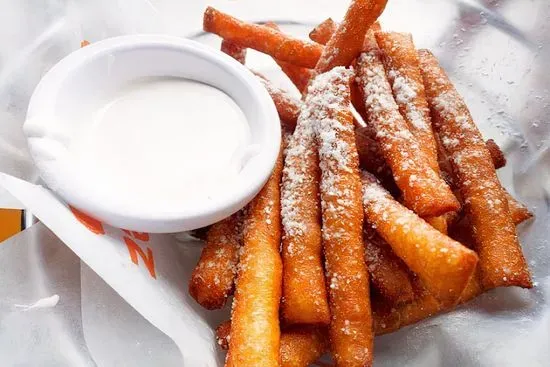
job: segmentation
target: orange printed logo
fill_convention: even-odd
[[[122,231],[124,232],[129,236],[145,242],[149,241],[149,233],[131,231],[122,229],[124,230]]]
[[[156,276],[153,252],[148,246],[145,253],[136,242],[132,238],[145,242],[149,241],[150,237],[148,233],[125,230],[123,228],[123,232],[128,235],[123,237],[124,240],[129,252],[131,260],[135,265],[139,265],[138,256],[140,257],[148,270],[150,275],[156,280]],[[105,231],[101,222],[81,212],[75,208],[69,206],[70,210],[77,219],[79,221],[94,234],[100,235],[104,235]]]
[[[142,260],[149,272],[152,277],[156,279],[156,275],[154,261],[153,253],[151,249],[147,246],[147,254],[143,251],[135,241],[128,237],[124,236],[124,240],[126,244],[129,251],[131,260],[134,264],[138,265],[138,254]]]
[[[70,209],[75,217],[85,226],[92,232],[96,234],[102,235],[106,233],[105,232],[103,226],[101,222],[81,212],[75,208],[71,206],[69,206]]]

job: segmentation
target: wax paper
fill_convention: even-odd
[[[207,4],[253,21],[277,20],[286,31],[305,36],[309,27],[327,17],[342,18],[347,1],[160,0],[2,0],[0,19],[0,173],[0,207],[24,207],[41,221],[0,245],[0,366],[220,366],[224,358],[215,345],[212,329],[229,315],[227,309],[210,313],[201,309],[187,294],[187,281],[200,252],[200,243],[183,234],[145,236],[104,226],[98,234],[97,227],[84,225],[64,203],[42,186],[30,159],[21,129],[29,99],[41,76],[63,56],[78,48],[81,40],[95,41],[112,36],[135,33],[164,33],[190,37],[218,48],[219,39],[201,34],[201,14]],[[498,173],[507,190],[531,208],[537,218],[518,227],[523,248],[534,277],[535,289],[498,289],[489,292],[459,309],[375,339],[375,366],[546,366],[550,364],[550,251],[549,178],[550,158],[550,86],[547,66],[550,59],[550,3],[545,0],[454,1],[436,0],[391,0],[381,22],[386,29],[412,32],[417,46],[432,48],[470,106],[472,115],[487,138],[494,138],[505,151],[509,164]],[[291,88],[268,58],[250,52],[250,65],[275,79],[276,84]]]

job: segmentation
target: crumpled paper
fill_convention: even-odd
[[[4,366],[138,366],[221,365],[223,358],[213,339],[213,328],[228,316],[228,309],[210,313],[199,308],[187,294],[187,280],[200,252],[200,244],[181,235],[150,235],[146,242],[141,235],[103,226],[104,235],[92,232],[48,190],[36,185],[38,178],[28,154],[21,129],[30,95],[42,75],[58,60],[79,46],[81,39],[93,41],[121,34],[149,32],[189,35],[216,48],[220,42],[214,37],[200,35],[201,14],[207,3],[249,20],[283,20],[285,29],[305,36],[307,28],[290,22],[313,24],[329,16],[341,18],[347,2],[319,1],[275,1],[227,0],[201,1],[149,0],[43,1],[40,6],[29,0],[4,1],[0,31],[0,157],[0,176],[0,207],[26,207],[42,221],[0,245],[0,363]],[[381,22],[387,29],[412,32],[418,46],[434,49],[462,93],[485,137],[495,139],[507,153],[508,165],[498,173],[508,190],[532,209],[537,218],[519,226],[519,234],[537,286],[533,290],[495,289],[457,310],[376,339],[375,366],[449,366],[547,366],[550,359],[550,250],[547,244],[550,231],[549,189],[550,85],[547,74],[550,6],[546,1],[470,1],[391,0]],[[274,77],[277,71],[267,58],[251,52],[248,59],[252,67]],[[150,250],[154,256],[154,278],[151,274]],[[282,78],[276,82],[288,87],[290,83]]]

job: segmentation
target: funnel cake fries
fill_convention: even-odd
[[[309,38],[313,41],[318,43],[324,45],[329,41],[333,34],[336,30],[339,25],[330,18],[329,18],[324,21],[315,27],[309,34]]]
[[[243,47],[250,48],[266,53],[279,60],[289,62],[296,65],[311,68],[315,67],[324,47],[316,43],[308,42],[293,38],[278,31],[265,26],[254,24],[246,23],[219,11],[209,6],[204,13],[203,26],[204,31],[214,33],[227,40],[235,42]]]
[[[421,216],[437,216],[450,211],[456,211],[459,207],[459,203],[448,186],[430,166],[424,155],[418,154],[420,147],[414,136],[409,130],[405,121],[399,112],[398,107],[394,100],[390,86],[386,78],[379,51],[375,49],[361,54],[358,63],[358,82],[366,97],[365,104],[370,124],[377,130],[377,138],[387,163],[390,165],[397,185],[402,191],[406,205]]]
[[[426,156],[428,164],[435,172],[439,172],[437,149],[431,124],[428,104],[426,100],[423,82],[419,67],[418,55],[410,34],[390,32],[378,32],[374,35],[383,54],[383,61],[388,79],[392,87],[393,95],[401,113],[407,123],[410,130],[416,138],[422,153]]]
[[[281,155],[268,182],[246,210],[209,227],[203,253],[189,284],[190,293],[204,308],[220,308],[235,289],[231,320],[221,324],[215,332],[219,346],[227,351],[226,366],[266,366],[301,367],[324,364],[318,359],[330,352],[336,366],[372,366],[374,336],[389,333],[460,305],[497,286],[532,287],[531,278],[516,235],[515,226],[534,215],[502,188],[495,171],[507,164],[505,156],[494,140],[483,140],[464,103],[431,52],[416,50],[411,34],[382,31],[377,19],[388,0],[352,0],[341,24],[329,18],[310,32],[312,42],[299,40],[281,32],[276,24],[268,22],[264,25],[246,23],[209,7],[204,14],[204,29],[223,37],[222,50],[244,64],[247,47],[270,55],[303,95],[300,101],[256,73],[273,100],[284,128]]]
[[[455,308],[452,306],[444,306],[440,304],[434,296],[430,293],[418,282],[415,285],[415,299],[411,302],[390,309],[383,304],[379,303],[373,303],[373,309],[374,327],[376,335],[382,335],[396,331],[401,328],[415,323],[440,313],[447,312]],[[482,293],[483,291],[478,275],[477,269],[460,297],[459,304],[463,304],[468,302]]]
[[[533,217],[533,215],[527,207],[520,202],[514,198],[507,192],[505,192],[508,202],[510,210],[513,223],[517,225]]]
[[[306,111],[300,115],[297,126],[285,152],[285,161],[281,191],[281,209],[283,229],[282,249],[283,265],[283,301],[281,307],[283,320],[289,324],[297,323],[328,324],[330,320],[323,266],[321,256],[321,227],[320,222],[321,212],[319,200],[319,184],[320,174],[317,144],[315,140],[314,125],[315,121],[309,121]]]
[[[505,190],[505,194],[507,198],[513,223],[517,225],[533,217],[533,215],[526,206],[521,203],[513,197]],[[453,173],[451,165],[443,147],[441,145],[440,139],[436,138],[436,142],[438,143],[439,157],[439,165],[442,173],[445,177],[446,181],[450,184],[454,191],[457,189],[455,182],[457,181]],[[487,148],[489,151],[495,168],[505,164],[505,159],[501,150],[492,139],[486,141]],[[461,196],[459,192],[456,192],[457,196]]]
[[[286,92],[274,86],[263,76],[257,73],[255,73],[259,78],[260,82],[264,85],[273,100],[281,120],[288,130],[293,131],[296,125],[296,122],[299,115],[301,102]]]
[[[301,94],[307,86],[312,75],[312,70],[304,67],[297,66],[291,63],[279,60],[274,58],[275,62],[280,66],[282,71],[286,74],[296,87]],[[280,32],[280,30],[276,23],[271,22],[267,22],[265,25]]]
[[[281,362],[281,367],[307,367],[318,360],[329,348],[328,336],[326,330],[322,328],[300,325],[281,330],[280,348]],[[216,329],[216,337],[218,344],[222,349],[227,350],[229,345],[231,326],[231,322],[228,320],[219,325]]]
[[[437,231],[414,213],[397,202],[377,181],[371,174],[363,172],[363,193],[365,216],[376,229],[380,236],[385,239],[395,252],[422,281],[427,289],[445,306],[456,304],[474,271],[477,261],[477,257],[475,253],[457,242]]]
[[[527,288],[532,287],[531,277],[520,247],[511,215],[506,194],[499,181],[492,163],[491,156],[479,131],[472,120],[468,109],[434,56],[428,50],[420,50],[419,55],[426,91],[432,112],[434,127],[441,139],[442,144],[450,160],[454,175],[475,233],[476,249],[480,257],[481,277],[484,287],[489,288],[500,286],[519,286]]]
[[[410,130],[417,140],[422,154],[426,157],[427,162],[434,171],[439,174],[438,155],[437,147],[432,128],[428,104],[426,99],[422,77],[419,66],[418,55],[411,36],[407,33],[385,32],[377,32],[375,35],[377,43],[384,55],[383,61],[388,79],[392,87],[394,98],[402,115],[407,123]],[[444,234],[447,234],[447,219],[443,216],[423,218],[430,224]]]
[[[192,274],[189,287],[189,293],[198,303],[207,309],[217,309],[222,308],[225,304],[228,296],[232,293],[241,243],[241,216],[239,212],[220,222],[213,224],[208,231],[205,245],[198,263],[195,268]]]
[[[280,67],[284,74],[286,74],[301,94],[305,90],[311,78],[312,74],[312,70],[307,68],[302,67],[293,65],[293,64],[275,59],[275,60]]]
[[[322,73],[328,71],[337,66],[348,66],[359,54],[362,51],[364,38],[371,25],[375,22],[382,13],[386,6],[387,0],[352,0],[344,18],[324,48],[321,56],[315,67],[316,73]]]
[[[244,223],[243,246],[239,267],[231,318],[232,322],[231,336],[226,361],[226,366],[244,367],[249,366],[280,366],[279,350],[280,346],[279,305],[281,294],[282,272],[282,265],[279,250],[281,236],[280,209],[280,192],[279,187],[282,169],[282,153],[279,158],[271,176],[264,187],[248,207]]]
[[[372,364],[373,342],[372,324],[369,295],[369,281],[364,256],[364,247],[362,241],[363,218],[361,200],[361,185],[358,168],[358,159],[355,143],[353,118],[349,109],[349,84],[352,72],[342,67],[338,67],[315,78],[308,89],[304,109],[301,116],[312,123],[316,123],[321,173],[321,181],[320,185],[323,229],[323,243],[326,265],[327,280],[329,284],[329,301],[332,318],[329,330],[333,355],[338,365],[353,366],[363,366]]]
[[[506,159],[503,152],[493,139],[489,139],[485,141],[486,145],[486,146],[490,153],[495,169],[499,169],[505,166],[506,164]]]
[[[281,337],[281,348],[280,348],[282,367],[306,367],[317,361],[329,348],[328,336],[326,330],[314,327],[302,326],[297,326],[283,330]]]
[[[388,304],[394,306],[411,301],[414,297],[413,287],[411,281],[412,275],[402,260],[397,257],[389,245],[371,228],[369,223],[365,220],[365,227],[363,236],[365,248],[365,257],[371,279],[371,283],[381,296],[388,301]]]

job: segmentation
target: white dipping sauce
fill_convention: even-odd
[[[194,81],[180,78],[146,78],[124,85],[112,100],[97,109],[84,129],[72,142],[70,149],[78,166],[97,182],[99,188],[119,193],[123,202],[139,202],[139,206],[158,210],[173,207],[175,203],[188,203],[210,199],[238,176],[239,167],[238,152],[248,144],[250,132],[245,115],[234,101],[225,93],[214,87]]]

